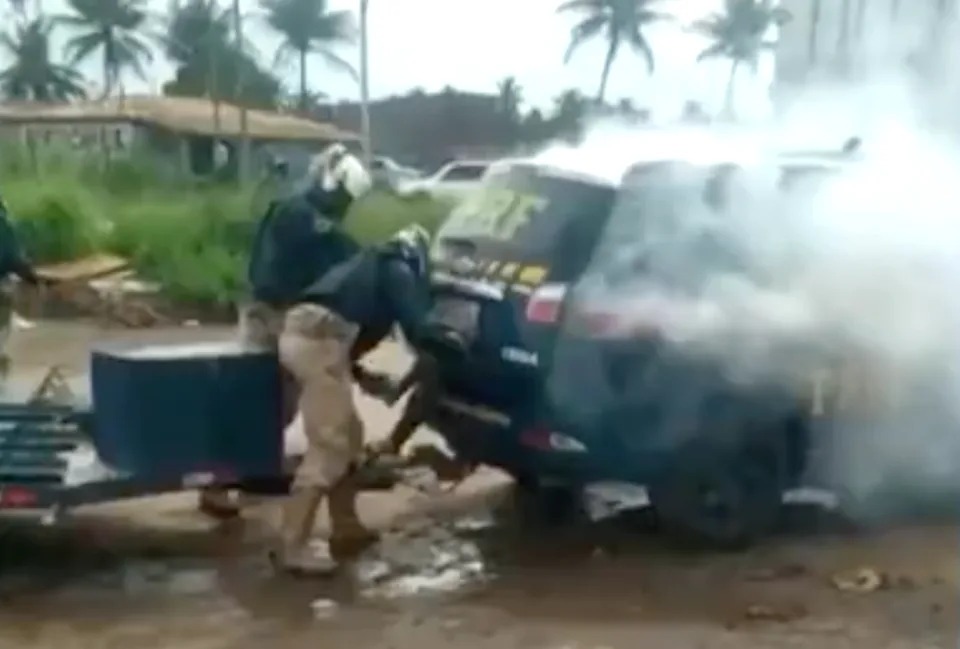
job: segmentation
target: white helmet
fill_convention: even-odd
[[[341,185],[354,200],[366,193],[372,186],[372,179],[358,158],[354,155],[341,143],[334,143],[312,158],[308,172],[310,178],[319,183],[323,190],[332,191]]]

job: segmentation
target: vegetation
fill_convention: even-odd
[[[725,103],[726,112],[732,117],[734,111],[734,93],[737,70],[744,63],[756,72],[760,53],[776,47],[776,41],[768,40],[771,27],[784,25],[792,18],[789,12],[776,6],[773,0],[725,0],[725,9],[695,23],[694,28],[711,42],[699,55],[698,60],[719,57],[727,58],[732,62],[727,87]]]
[[[643,31],[650,24],[668,19],[668,15],[653,8],[661,0],[568,0],[559,7],[558,12],[575,12],[581,14],[582,18],[572,29],[570,43],[565,56],[565,61],[569,61],[577,49],[586,41],[603,34],[607,42],[607,51],[601,76],[597,99],[597,103],[602,103],[605,97],[607,84],[612,65],[622,45],[626,44],[642,55],[646,60],[648,72],[652,73],[654,69],[654,55]]]
[[[0,90],[7,98],[41,101],[61,101],[83,97],[85,93],[82,76],[71,66],[56,63],[52,56],[50,43],[53,24],[43,16],[19,22],[11,32],[0,34],[0,50],[10,62],[0,73]]]
[[[143,66],[152,62],[153,54],[145,39],[141,34],[147,18],[146,0],[67,0],[71,13],[58,17],[54,20],[79,32],[67,42],[66,52],[73,66],[100,52],[102,58],[103,96],[107,97],[120,82],[122,73],[129,68],[143,81],[148,77]]]
[[[333,46],[337,45],[352,44],[355,38],[355,31],[352,14],[347,11],[328,11],[326,0],[260,0],[266,12],[266,23],[283,38],[275,58],[276,65],[288,62],[292,54],[298,59],[299,77],[300,110],[306,110],[309,104],[310,94],[307,81],[308,57],[310,53],[320,54],[327,62],[357,78],[357,74],[352,65],[334,51]]]
[[[172,179],[165,181],[148,163],[137,161],[114,162],[105,170],[69,152],[50,152],[37,162],[12,151],[3,151],[0,160],[4,197],[29,253],[39,262],[54,262],[74,259],[96,252],[110,252],[130,259],[143,278],[159,282],[170,298],[191,303],[230,304],[243,291],[245,264],[262,203],[255,187],[238,192],[236,187],[202,183],[185,188]],[[347,218],[346,228],[362,244],[378,243],[404,225],[416,221],[434,230],[449,208],[422,197],[408,199],[379,192],[361,199]]]

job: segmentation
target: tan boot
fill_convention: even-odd
[[[276,568],[292,574],[306,576],[328,576],[336,570],[338,564],[330,557],[326,557],[315,554],[308,545],[324,493],[324,489],[312,487],[295,487],[283,506],[282,513],[282,544],[280,550],[271,554]]]
[[[356,509],[357,490],[355,481],[352,476],[343,479],[331,490],[328,502],[331,528],[330,541],[331,554],[335,557],[351,557],[359,554],[372,545],[379,541],[379,535],[369,529],[361,522]]]

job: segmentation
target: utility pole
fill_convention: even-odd
[[[368,44],[368,6],[369,0],[360,0],[360,59],[361,131],[364,162],[368,170],[372,167],[372,148],[369,106]]]
[[[238,60],[235,100],[239,109],[239,133],[240,131],[237,165],[238,180],[242,184],[246,182],[247,178],[250,145],[248,129],[248,112],[242,100],[244,63],[243,58],[243,45],[242,16],[240,10],[239,0],[233,0],[233,18]]]

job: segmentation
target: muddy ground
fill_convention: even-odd
[[[916,522],[867,531],[855,530],[808,511],[795,513],[782,533],[748,554],[714,554],[676,547],[652,528],[642,514],[618,521],[541,534],[522,529],[503,507],[510,486],[501,475],[485,471],[450,494],[422,493],[409,486],[365,496],[360,506],[365,520],[388,533],[382,546],[328,582],[299,582],[272,576],[262,555],[275,509],[268,501],[253,506],[244,525],[215,526],[194,512],[192,493],[84,509],[58,530],[15,524],[0,536],[0,647],[213,649],[240,647],[540,648],[656,647],[660,649],[794,647],[955,647],[958,635],[958,540],[956,523]],[[88,345],[103,338],[186,340],[223,337],[227,330],[188,328],[146,332],[101,332],[90,326],[59,323],[16,333],[13,346],[17,390],[38,379],[46,365],[60,362],[82,383]],[[836,587],[837,575],[861,568],[871,568],[883,583],[880,588],[848,591]],[[362,408],[371,433],[385,430],[393,413],[365,400]],[[404,362],[396,347],[379,351],[378,365],[398,367]]]

